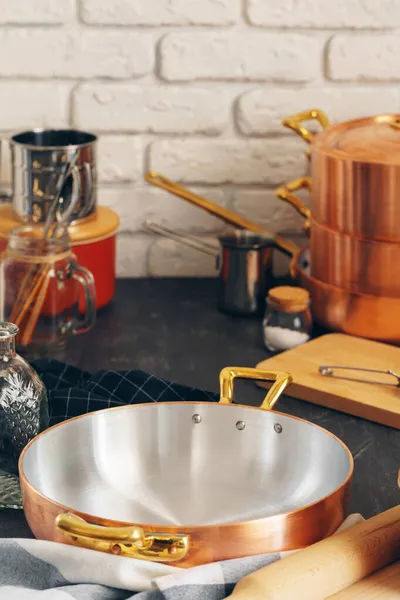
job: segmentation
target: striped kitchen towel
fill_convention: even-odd
[[[99,552],[52,542],[28,539],[1,539],[0,544],[0,600],[127,600],[133,598],[137,600],[223,600],[231,594],[237,581],[254,571],[280,560],[290,553],[275,553],[225,561],[186,569],[111,555]],[[362,515],[354,514],[348,517],[337,531],[345,530],[363,520]]]

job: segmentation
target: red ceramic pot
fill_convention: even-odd
[[[98,206],[95,212],[87,217],[74,221],[69,228],[72,249],[80,265],[87,268],[94,276],[96,287],[96,305],[97,309],[104,307],[112,300],[115,292],[116,266],[116,236],[119,225],[119,216],[112,210],[103,206]],[[0,205],[0,252],[7,247],[8,233],[12,228],[22,225],[20,221],[16,219],[13,213],[11,204]],[[80,310],[84,308],[84,298],[80,297]]]

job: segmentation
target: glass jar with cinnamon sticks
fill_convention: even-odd
[[[37,225],[23,225],[10,231],[7,247],[1,258],[0,267],[0,320],[13,322],[19,329],[17,346],[20,350],[28,349],[42,355],[48,354],[49,349],[63,347],[69,336],[89,330],[95,322],[95,285],[93,276],[87,269],[79,266],[71,249],[68,232],[64,230],[60,236],[45,237],[43,226]],[[78,301],[82,291],[85,299],[84,314],[80,314]]]

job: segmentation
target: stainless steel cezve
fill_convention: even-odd
[[[275,243],[272,235],[242,230],[232,230],[216,236],[220,245],[219,249],[211,244],[206,242],[200,238],[184,232],[174,231],[148,221],[144,223],[144,228],[154,233],[173,239],[178,242],[213,256],[216,258],[216,267],[219,273],[218,305],[220,310],[227,313],[241,315],[261,315],[265,308],[265,299],[272,280],[272,254]]]

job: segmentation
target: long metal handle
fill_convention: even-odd
[[[255,223],[236,213],[218,205],[192,192],[173,181],[155,172],[152,171],[145,174],[145,180],[149,183],[167,191],[192,203],[205,210],[211,214],[238,228],[247,230],[258,233],[266,233],[273,238],[275,245],[282,251],[290,256],[296,254],[299,248],[296,244],[280,236],[275,235],[265,228]]]
[[[273,371],[266,371],[258,369],[243,367],[226,367],[220,373],[220,404],[233,404],[234,384],[235,379],[248,379],[262,381],[272,381],[274,382],[268,393],[259,407],[267,410],[271,410],[287,386],[294,380],[290,373]]]
[[[210,244],[199,240],[196,236],[176,230],[172,230],[163,226],[157,225],[149,221],[144,221],[143,228],[151,232],[183,244],[215,257],[219,256],[219,250]]]
[[[85,184],[85,203],[86,211],[89,212],[93,208],[94,196],[94,185],[91,166],[88,162],[84,162]]]
[[[282,125],[291,129],[297,133],[300,137],[308,143],[311,144],[314,134],[301,124],[302,122],[312,120],[317,120],[323,129],[324,129],[330,126],[329,119],[324,111],[317,109],[310,109],[288,117],[282,120]]]
[[[55,526],[73,541],[78,546],[111,554],[156,562],[175,562],[184,558],[189,550],[189,536],[185,534],[170,534],[146,532],[139,526],[112,527],[102,526],[89,523],[75,514],[64,513],[56,516]]]

